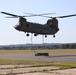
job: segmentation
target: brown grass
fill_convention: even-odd
[[[0,50],[0,54],[33,54],[39,52],[48,52],[50,54],[76,54],[76,49],[54,49],[56,50],[52,49],[54,50]]]

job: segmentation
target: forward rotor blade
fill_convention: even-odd
[[[6,18],[19,18],[17,17],[13,17],[15,16],[7,17],[9,16],[5,17]]]
[[[74,14],[72,15],[61,16],[55,18],[64,18],[76,16],[76,14]]]
[[[13,16],[17,18],[20,17],[20,16],[13,14],[8,13],[4,12],[0,12],[7,15]]]

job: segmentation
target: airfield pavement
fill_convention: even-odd
[[[50,62],[48,61],[53,62],[76,62],[76,55],[74,54],[52,54],[48,56],[36,56],[33,54],[0,54],[0,59],[9,59],[22,60],[30,60],[43,61],[47,61]]]

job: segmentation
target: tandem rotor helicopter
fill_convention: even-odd
[[[54,13],[52,13],[38,14],[25,13],[30,15],[26,16],[21,16],[9,13],[5,12],[0,12],[7,15],[10,15],[12,17],[6,17],[9,18],[19,18],[19,21],[14,27],[16,30],[25,32],[27,37],[28,35],[29,37],[29,33],[33,33],[35,37],[36,36],[40,34],[41,35],[45,35],[46,38],[48,34],[49,35],[53,35],[54,39],[55,38],[55,34],[59,31],[58,25],[58,21],[57,18],[65,18],[69,17],[76,16],[76,14],[63,16],[55,17],[50,17],[45,15],[52,14]],[[50,20],[49,18],[45,24],[34,23],[32,22],[28,22],[26,18],[23,17],[33,17],[34,16],[40,16],[50,18]]]

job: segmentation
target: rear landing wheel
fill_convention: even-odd
[[[47,35],[45,35],[45,38],[47,38]]]
[[[55,35],[52,36],[55,38]]]
[[[26,34],[26,36],[29,36],[29,34]]]
[[[36,32],[34,35],[35,36],[37,36]]]

